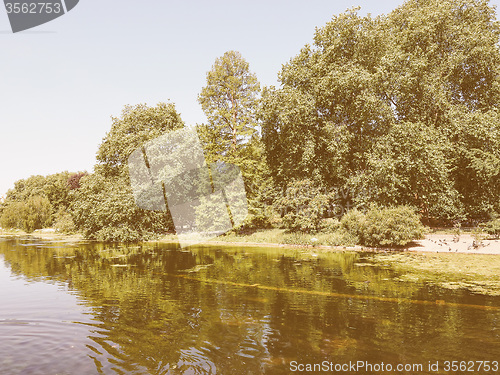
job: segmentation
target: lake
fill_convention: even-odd
[[[349,365],[358,364],[357,374],[383,374],[382,366],[392,366],[392,373],[417,374],[458,373],[446,370],[454,361],[476,371],[466,373],[496,374],[500,372],[494,361],[500,360],[500,297],[463,288],[445,288],[433,282],[418,282],[402,276],[401,271],[384,262],[373,253],[337,252],[324,253],[298,248],[262,248],[219,246],[198,246],[181,249],[174,245],[153,243],[125,246],[96,243],[75,243],[53,242],[27,237],[0,239],[0,375],[109,374],[230,374],[354,373]],[[478,372],[479,363],[491,367]]]

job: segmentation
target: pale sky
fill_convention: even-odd
[[[205,83],[206,74],[216,58],[229,50],[238,50],[249,63],[262,85],[276,85],[281,66],[298,53],[305,44],[312,42],[315,27],[322,27],[334,15],[359,4],[362,13],[385,14],[402,4],[403,0],[370,1],[364,0],[274,0],[243,2],[210,0],[198,1],[122,0],[118,1],[80,0],[79,4],[67,14],[51,22],[28,31],[12,34],[5,9],[0,5],[0,43],[2,55],[0,62],[0,196],[13,186],[14,181],[36,174],[44,175],[64,171],[92,170],[98,145],[109,130],[112,116],[119,116],[124,105],[143,103],[154,105],[162,101],[172,101],[188,126],[203,122],[205,118],[196,97]],[[500,5],[500,0],[492,0],[490,4]]]

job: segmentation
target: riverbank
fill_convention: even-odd
[[[26,237],[26,236],[39,238],[45,240],[49,241],[66,242],[81,242],[86,241],[82,235],[78,233],[72,234],[68,234],[60,233],[56,232],[50,228],[46,229],[38,230],[32,233],[27,233],[21,230],[8,230],[0,229],[0,237]]]
[[[452,234],[442,233],[432,233],[426,234],[424,239],[411,242],[407,247],[397,248],[372,248],[360,246],[335,246],[327,244],[331,241],[331,235],[324,233],[319,233],[314,235],[299,233],[288,233],[282,229],[258,230],[249,234],[240,235],[231,233],[209,239],[202,244],[256,247],[292,247],[311,248],[326,251],[351,251],[384,252],[389,251],[419,253],[447,253],[500,255],[500,240],[491,238],[483,239],[481,245],[474,247],[475,238],[470,234],[462,234],[457,240]],[[81,234],[62,234],[49,229],[44,229],[28,234],[20,230],[0,230],[0,237],[7,237],[12,236],[16,237],[27,236],[35,237],[50,241],[75,242],[86,241]],[[173,235],[167,235],[158,240],[147,242],[178,243],[177,237]]]
[[[500,240],[488,238],[483,240],[481,246],[473,247],[475,239],[472,234],[462,234],[458,239],[458,241],[454,241],[454,235],[445,233],[432,233],[426,234],[424,239],[414,241],[405,247],[397,248],[373,248],[354,245],[350,246],[336,246],[327,244],[331,241],[330,235],[325,233],[319,233],[314,235],[298,233],[287,233],[282,229],[272,229],[268,230],[261,230],[250,234],[240,235],[233,233],[227,234],[207,240],[205,243],[214,245],[221,244],[230,244],[234,246],[269,247],[295,247],[314,248],[320,250],[380,252],[393,251],[417,253],[445,253],[478,254],[500,255]],[[167,243],[177,243],[176,235],[167,235],[158,242]]]

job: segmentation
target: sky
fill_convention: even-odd
[[[243,2],[212,0],[205,1],[137,0],[104,1],[100,0],[81,0],[75,8],[60,18],[26,31],[12,34],[6,10],[0,9],[0,198],[19,179],[38,174],[44,175],[65,171],[92,171],[98,146],[111,127],[111,116],[119,117],[124,106],[144,103],[153,106],[160,102],[172,102],[188,126],[204,122],[205,117],[196,98],[206,82],[206,73],[212,66],[216,58],[231,50],[240,51],[263,86],[278,85],[277,75],[283,65],[298,53],[305,44],[311,43],[316,27],[322,27],[335,15],[355,6],[361,6],[361,14],[387,14],[405,1],[401,0],[376,1],[372,0],[258,0]],[[499,6],[500,0],[491,0],[491,4]]]

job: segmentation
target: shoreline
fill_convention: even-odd
[[[434,248],[420,244],[429,241],[428,239],[414,241],[414,246],[397,248],[377,248],[358,246],[339,246],[317,245],[295,244],[270,243],[262,242],[247,242],[219,241],[210,241],[193,243],[193,245],[208,246],[212,245],[215,246],[225,245],[243,247],[262,247],[285,248],[301,248],[311,250],[328,250],[338,252],[352,251],[357,252],[388,253],[387,252],[397,253],[420,254],[424,255],[433,254],[455,254],[478,255],[500,255],[500,241],[498,248],[481,247],[473,250],[457,251],[447,251],[444,249]],[[174,244],[178,242],[171,239],[162,239],[155,241],[146,241],[150,243],[167,243]]]
[[[349,251],[360,252],[387,253],[385,252],[402,253],[421,254],[425,255],[438,253],[451,254],[463,254],[500,255],[500,240],[496,239],[487,239],[483,240],[484,246],[476,248],[470,248],[473,241],[473,236],[468,234],[461,235],[458,242],[453,242],[453,235],[449,234],[436,234],[430,233],[425,235],[424,239],[413,241],[409,246],[398,248],[375,248],[360,246],[337,246],[308,244],[253,241],[238,241],[238,238],[245,239],[251,236],[233,236],[230,241],[216,239],[200,242],[195,242],[191,245],[212,246],[261,247],[284,248],[303,248],[301,249],[341,252]],[[53,242],[69,242],[73,243],[82,242],[95,242],[91,240],[87,240],[80,234],[62,234],[49,231],[38,231],[30,234],[20,231],[0,231],[0,238],[11,237],[31,237]],[[157,240],[143,241],[143,243],[160,243],[175,244],[179,242],[172,235],[168,235]]]

